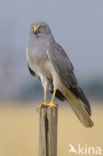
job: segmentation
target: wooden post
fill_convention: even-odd
[[[57,156],[57,123],[58,109],[58,105],[55,109],[55,107],[40,108],[39,111],[39,156]]]

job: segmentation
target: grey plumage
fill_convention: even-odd
[[[29,66],[28,64],[28,68],[31,75],[35,77],[35,73]]]
[[[83,92],[79,86],[77,82],[77,80],[75,76],[73,71],[73,67],[67,55],[64,50],[59,44],[55,43],[55,44],[50,45],[48,51],[48,55],[52,63],[55,68],[56,72],[59,74],[60,78],[66,87],[70,90],[71,90],[72,93],[83,102],[84,106],[86,109],[89,115],[91,115],[91,109],[88,101],[86,97]]]
[[[66,99],[62,93],[57,89],[55,96],[60,100],[63,101],[67,100]],[[28,67],[30,73],[34,78],[36,76],[34,71],[29,67],[29,64]],[[53,91],[54,89],[52,81],[49,83],[51,83],[50,92],[51,93],[53,94]],[[40,78],[39,79],[40,81]]]
[[[38,77],[41,81],[45,92],[46,88],[52,92],[53,88],[57,90],[56,95],[58,98],[62,100],[62,101],[66,99],[70,104],[73,110],[83,125],[87,127],[91,127],[93,126],[93,122],[92,121],[89,117],[91,114],[91,110],[90,105],[85,95],[79,86],[76,78],[74,74],[74,70],[72,65],[67,55],[62,47],[57,43],[55,41],[51,33],[51,31],[48,25],[44,22],[37,22],[33,24],[32,25],[33,29],[36,28],[36,31],[32,30],[32,28],[30,28],[30,38],[27,51],[27,63],[29,67],[29,70],[32,75]],[[42,27],[44,29],[41,29],[41,25]]]

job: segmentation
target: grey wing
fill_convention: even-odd
[[[33,77],[37,77],[36,72],[35,74],[34,70],[32,70],[29,64],[29,60],[30,58],[28,52],[28,48],[26,49],[26,53],[27,65],[30,73]],[[57,91],[55,96],[62,101],[66,100],[62,93],[58,90]],[[51,80],[49,80],[51,85],[51,89],[50,91],[53,95],[53,85]],[[41,81],[39,77],[37,78]]]
[[[91,110],[90,105],[85,95],[82,90],[79,86],[77,82],[77,80],[75,76],[73,71],[73,67],[67,55],[64,50],[59,44],[55,43],[55,44],[50,45],[48,51],[47,50],[48,57],[50,60],[55,69],[59,76],[61,80],[68,89],[78,98],[82,101],[85,108],[89,115],[91,115]]]
[[[30,57],[28,52],[28,48],[26,48],[26,58],[27,64],[29,71],[32,76],[36,76],[34,71],[30,68],[29,63],[29,61]]]
[[[35,77],[36,76],[35,72],[31,69],[29,65],[27,63],[29,71],[31,75]]]

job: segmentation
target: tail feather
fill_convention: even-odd
[[[62,90],[62,92],[66,98],[72,109],[82,124],[83,126],[88,127],[93,127],[94,123],[93,125],[93,122],[90,117],[84,106],[80,100],[74,95],[73,94],[71,91],[65,88],[65,89]]]
[[[91,110],[89,102],[81,88],[79,86],[71,87],[70,85],[70,90],[75,96],[81,100],[85,108],[90,116],[91,116]]]

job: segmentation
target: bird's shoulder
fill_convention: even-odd
[[[49,44],[49,48],[51,51],[55,51],[55,54],[58,54],[63,56],[68,57],[65,51],[61,45],[56,42],[55,43]]]
[[[68,68],[71,68],[71,70],[74,70],[74,68],[67,54],[62,46],[56,42],[52,44],[51,44],[47,47],[49,47],[48,50],[48,54],[50,58],[51,56],[51,59],[57,62],[61,62],[66,65],[70,67]]]

